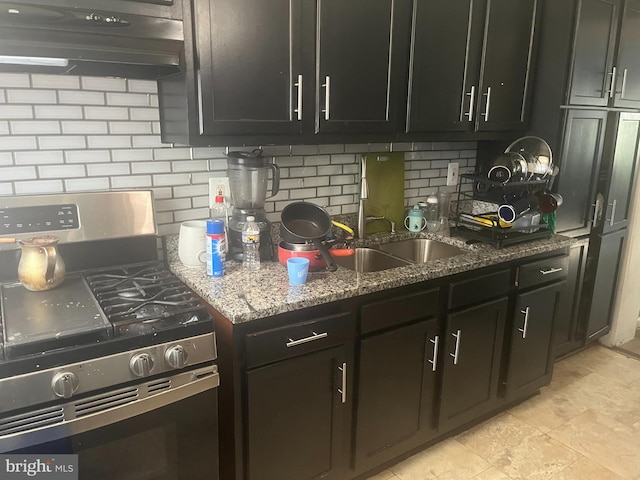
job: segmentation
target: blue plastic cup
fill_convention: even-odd
[[[309,267],[310,259],[299,257],[293,257],[288,259],[287,260],[287,265],[289,280],[290,284],[295,285],[305,284],[307,278]]]

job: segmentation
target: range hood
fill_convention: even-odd
[[[82,4],[83,8],[78,8],[67,0],[50,1],[40,5],[37,0],[26,2],[17,1],[9,2],[0,0],[0,71],[42,72],[80,75],[119,76],[134,78],[156,78],[178,71],[184,40],[182,20],[164,17],[144,15],[144,8],[137,13],[117,12],[85,8],[90,2],[72,2]],[[109,8],[123,3],[122,1],[100,2]]]

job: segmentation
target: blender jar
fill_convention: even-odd
[[[234,207],[241,210],[252,210],[263,209],[266,198],[272,197],[278,193],[280,176],[278,166],[269,162],[262,155],[262,150],[256,149],[250,152],[237,151],[228,153],[227,158],[228,167],[227,172]],[[268,171],[272,170],[272,185],[271,194],[267,196]]]

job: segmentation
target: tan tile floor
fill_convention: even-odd
[[[505,480],[514,479],[593,480],[640,479],[640,360],[601,346],[597,345],[556,363],[552,384],[542,389],[540,394],[507,411],[461,434],[446,440],[374,476],[369,480]]]

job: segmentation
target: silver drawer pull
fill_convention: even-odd
[[[468,121],[473,121],[473,115],[475,100],[475,92],[476,88],[474,84],[471,88],[469,93],[465,94],[470,97],[469,104],[469,111],[468,113],[464,113],[463,116],[467,116],[468,117]]]
[[[328,76],[325,76],[325,83],[321,84],[323,85],[321,86],[325,88],[325,107],[322,111],[324,112],[324,119],[327,121],[331,120],[330,119],[330,87],[331,89],[330,80],[330,76],[326,75]]]
[[[454,358],[453,359],[453,363],[455,366],[458,362],[459,349],[460,345],[461,334],[461,330],[457,330],[457,333],[452,333],[451,335],[456,338],[455,349],[454,353],[450,353],[449,355]]]
[[[551,268],[548,270],[539,270],[539,274],[540,273],[543,275],[545,275],[559,272],[563,271],[563,268]]]
[[[293,347],[302,344],[310,342],[324,338],[328,336],[328,332],[325,332],[318,334],[316,332],[312,332],[312,336],[306,337],[298,340],[294,340],[290,338],[289,337],[289,342],[285,343],[287,347]]]
[[[294,111],[297,115],[297,120],[300,121],[303,119],[303,76],[298,74],[298,81],[294,84],[297,88],[297,107]]]
[[[519,328],[518,330],[523,333],[522,334],[522,338],[525,339],[526,337],[528,326],[530,307],[526,306],[525,310],[521,310],[521,313],[524,314],[524,323],[523,328]]]
[[[433,356],[431,360],[428,360],[430,361],[428,362],[432,364],[432,371],[435,372],[437,368],[437,360],[438,348],[439,336],[436,335],[433,339],[429,339],[430,343],[434,344],[433,351]]]
[[[345,362],[338,368],[342,373],[342,383],[341,388],[338,389],[338,391],[341,395],[341,401],[343,404],[347,402],[347,363]]]
[[[485,111],[480,115],[484,116],[484,122],[489,121],[489,117],[491,98],[491,87],[487,87],[487,93],[482,95],[486,96],[486,100]]]

